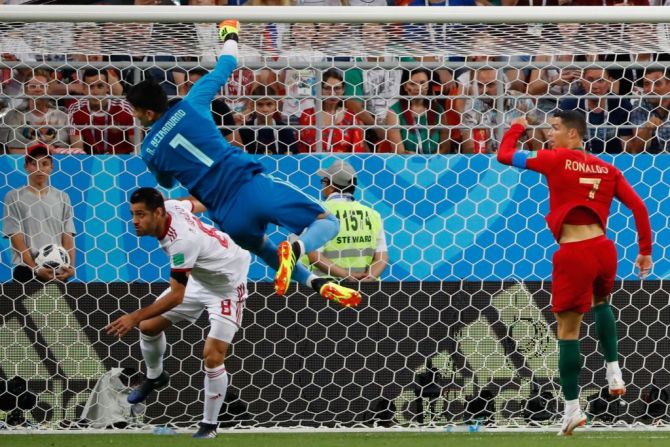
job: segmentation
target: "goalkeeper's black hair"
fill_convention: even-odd
[[[562,123],[566,128],[571,129],[575,129],[582,140],[586,137],[587,133],[587,126],[585,114],[577,110],[567,110],[565,111],[558,111],[554,112],[553,117],[561,119]]]
[[[128,92],[126,98],[129,103],[134,107],[146,110],[151,110],[159,114],[163,114],[168,109],[168,99],[166,94],[160,85],[153,78],[148,78],[131,87]]]
[[[143,203],[149,211],[153,211],[159,208],[165,209],[164,199],[161,193],[157,189],[150,187],[141,187],[133,192],[130,198],[130,203],[133,204],[139,203]]]

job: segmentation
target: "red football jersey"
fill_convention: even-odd
[[[604,231],[614,196],[630,209],[633,213],[639,237],[640,255],[651,255],[651,230],[647,208],[620,171],[615,167],[586,152],[580,150],[561,148],[531,152],[525,151],[517,151],[518,140],[525,130],[524,126],[515,124],[504,135],[497,157],[501,163],[533,170],[546,176],[548,182],[550,211],[546,218],[549,227],[556,240],[560,239],[561,228],[569,212],[577,207],[584,207],[594,211]]]
[[[114,98],[107,101],[107,105],[104,109],[91,113],[89,102],[86,98],[78,101],[69,108],[69,123],[74,126],[90,126],[83,128],[71,127],[71,135],[80,135],[88,153],[97,154],[124,154],[134,152],[135,148],[133,141],[134,132],[132,128],[123,129],[115,126],[134,126],[133,110],[131,105],[123,99]]]

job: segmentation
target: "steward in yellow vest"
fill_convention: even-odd
[[[382,222],[379,213],[355,200],[354,195],[357,183],[356,172],[346,161],[338,160],[326,170],[321,170],[317,173],[322,177],[323,193],[325,200],[324,207],[340,221],[340,227],[337,236],[320,249],[307,255],[315,274],[358,281],[376,281],[388,264],[387,246]]]

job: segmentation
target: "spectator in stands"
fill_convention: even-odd
[[[462,108],[461,124],[465,126],[461,131],[463,141],[461,147],[461,153],[485,153],[492,150],[491,133],[496,124],[497,120],[495,105],[495,98],[499,93],[499,86],[497,80],[497,70],[489,67],[476,69],[474,79],[467,84],[461,84],[462,92],[471,97],[464,101]]]
[[[550,54],[559,45],[568,48],[579,45],[581,25],[568,23],[566,24],[555,24],[529,29],[540,47],[540,53],[546,49],[546,54],[534,56],[533,60],[542,66],[532,68],[529,75],[527,92],[531,95],[537,95],[538,122],[547,122],[554,112],[559,111],[559,97],[578,92],[580,88],[581,70],[576,66],[565,65],[570,63],[586,61],[586,57],[581,55],[567,54]],[[543,147],[549,138],[549,128],[542,128],[535,131],[535,137]],[[562,66],[554,66],[553,63],[558,63]]]
[[[190,34],[187,39],[197,38],[193,33],[195,31],[182,23],[129,23],[120,28],[115,23],[107,23],[101,25],[103,35],[114,35],[117,47],[134,46],[136,42],[147,41],[154,41],[158,39],[171,39],[179,35]],[[150,68],[141,71],[143,76],[152,78],[159,83],[168,96],[173,96],[177,94],[177,86],[185,82],[185,74],[183,70],[177,68],[165,69],[157,64],[171,64],[176,65],[178,58],[169,54],[152,54],[148,55],[138,54],[118,53],[110,55],[110,62],[147,62],[156,64]],[[125,86],[133,85],[136,81],[137,68],[133,67],[122,70],[121,80]],[[152,5],[173,6],[177,4],[171,0],[133,0],[134,5],[148,6]],[[175,40],[174,45],[179,43]]]
[[[307,254],[316,274],[352,281],[378,281],[380,276],[388,265],[389,259],[383,224],[379,213],[355,200],[354,194],[357,186],[357,173],[350,164],[342,160],[337,160],[327,169],[320,169],[317,174],[322,177],[322,193],[325,200],[324,207],[340,220],[340,228],[337,236],[317,251]]]
[[[274,70],[270,68],[261,68],[255,73],[254,84],[254,89],[259,86],[269,87],[273,89],[280,95],[284,95],[284,87],[278,78],[278,73]]]
[[[122,98],[109,98],[110,88],[106,72],[102,72],[95,69],[86,69],[82,78],[87,87],[89,97],[78,101],[69,108],[69,119],[71,127],[71,143],[73,147],[83,149],[88,154],[126,154],[134,152],[135,148],[133,143],[134,131],[134,120],[132,107]]]
[[[347,109],[352,112],[361,123],[367,126],[382,125],[385,121],[387,112],[397,101],[397,96],[402,80],[402,70],[377,68],[371,69],[350,68],[344,72],[346,104]],[[367,46],[367,50],[376,53],[381,53],[385,52],[389,40],[390,30],[388,25],[367,23],[361,25],[360,36],[360,43]],[[365,137],[372,150],[376,150],[377,143],[387,140],[386,130],[378,128],[373,131],[365,131]],[[366,62],[383,62],[385,57],[372,56],[365,58]]]
[[[84,53],[73,53],[65,55],[65,62],[69,62],[97,64],[108,64],[110,60],[109,55],[103,55],[103,46],[102,42],[103,30],[100,24],[77,23],[73,29],[74,48],[85,48],[90,52]],[[78,69],[65,64],[57,70],[57,74],[49,85],[48,91],[49,95],[61,96],[59,95],[78,96],[88,94],[88,88],[83,82],[83,73],[90,65]],[[104,69],[107,75],[113,96],[122,96],[124,89],[121,70],[109,67]],[[71,98],[65,98],[61,105],[68,108],[76,101]],[[95,50],[99,54],[92,54],[90,50]]]
[[[231,75],[224,87],[224,97],[228,106],[233,112],[233,116],[237,125],[242,125],[247,115],[253,111],[253,103],[248,97],[255,86],[255,76],[253,71],[247,68],[238,67]]]
[[[317,92],[318,75],[316,70],[312,68],[304,68],[314,63],[326,60],[326,54],[313,47],[313,42],[319,32],[318,24],[304,23],[292,23],[289,28],[288,38],[283,39],[283,50],[279,57],[286,60],[289,67],[295,66],[300,68],[288,68],[281,71],[280,82],[285,86],[286,96],[282,99],[280,108],[283,118],[293,125],[298,124],[300,116],[304,110],[315,107],[314,98]]]
[[[53,170],[53,161],[47,145],[38,143],[26,149],[24,166],[28,176],[28,184],[21,188],[9,191],[4,198],[4,212],[3,227],[4,237],[9,238],[12,250],[13,276],[15,281],[26,282],[36,278],[43,281],[57,280],[64,281],[74,274],[75,256],[74,239],[75,229],[73,219],[73,212],[69,197],[66,193],[49,185],[49,178]],[[40,248],[48,244],[57,244],[67,249],[70,259],[70,265],[56,272],[49,268],[36,269],[35,258]]]
[[[13,68],[6,67],[0,69],[0,86],[2,95],[10,97],[23,94],[24,84],[34,76],[33,70],[27,66],[18,66]],[[11,49],[15,52],[10,54],[7,50],[0,55],[0,60],[5,61],[18,61],[30,63],[36,61],[36,54],[31,52],[34,50],[26,43],[24,39],[14,33],[4,32],[0,34],[0,44],[3,49]],[[2,97],[2,108],[16,108],[21,101],[15,102]]]
[[[595,153],[619,153],[624,151],[627,143],[633,135],[632,129],[618,126],[630,125],[629,117],[632,109],[630,101],[625,98],[618,98],[612,94],[612,86],[613,80],[608,71],[600,67],[593,66],[584,68],[581,78],[581,88],[579,93],[589,96],[595,96],[599,98],[566,98],[560,101],[559,108],[564,111],[577,109],[585,113],[589,127],[586,148]]]
[[[361,129],[355,126],[359,123],[354,115],[345,108],[342,98],[344,91],[343,77],[340,71],[336,69],[330,69],[322,74],[322,102],[321,111],[317,112],[313,109],[306,109],[300,117],[300,125],[310,127],[302,127],[299,133],[300,152],[365,152],[365,146]],[[320,143],[317,136],[317,130],[314,126],[318,126],[321,130]]]
[[[67,68],[59,70],[60,79],[49,84],[48,93],[51,95],[61,95],[76,96],[88,94],[88,87],[83,81],[83,76],[86,68],[76,69],[70,69]],[[111,96],[122,96],[124,89],[121,79],[121,75],[119,71],[113,68],[108,68],[100,71],[102,71],[106,74],[110,88]],[[68,57],[68,61],[76,62],[97,63],[103,63],[108,62],[109,58],[102,55],[90,55],[74,54]],[[76,101],[72,99],[70,104],[65,103],[67,108]]]
[[[53,100],[46,95],[48,80],[46,76],[38,74],[27,81],[24,85],[24,93],[27,97],[17,108],[8,112],[3,118],[3,126],[0,130],[0,142],[5,145],[6,153],[25,153],[26,147],[38,142],[61,147],[67,147],[69,143],[68,133],[66,129],[67,121],[67,114],[57,108]]]
[[[255,101],[255,110],[246,121],[247,127],[240,128],[239,132],[244,149],[249,153],[260,154],[289,154],[298,152],[295,135],[293,131],[283,120],[277,108],[277,92],[271,87],[257,86],[252,92],[252,96],[260,96]]]
[[[500,125],[532,110],[532,101],[525,99],[517,99],[518,92],[511,90],[505,90],[505,84],[499,80],[498,70],[487,66],[475,70],[474,78],[468,83],[461,86],[462,91],[469,96],[463,103],[461,122],[463,127],[461,131],[463,141],[461,147],[461,153],[489,153],[497,150],[495,131]]]
[[[237,130],[233,129],[236,125],[233,113],[227,104],[224,98],[218,97],[213,100],[211,104],[212,115],[217,126],[226,140],[233,144],[240,144],[241,140]],[[178,87],[180,96],[185,96],[190,90],[195,83],[208,73],[204,68],[193,68],[187,72],[185,82]]]
[[[442,108],[438,103],[426,98],[430,93],[430,86],[431,72],[426,69],[421,68],[410,71],[404,71],[400,91],[401,99],[391,107],[386,116],[386,125],[395,127],[388,129],[388,139],[391,144],[391,151],[401,154],[407,153],[424,154],[448,153],[450,149],[449,134],[446,128],[440,128],[440,124],[447,125],[447,116]]]
[[[639,127],[634,138],[629,142],[628,151],[635,153],[644,151],[654,153],[670,150],[670,123],[669,119],[670,103],[670,78],[667,69],[655,68],[647,68],[643,80],[643,92],[645,96],[633,110],[631,114],[631,121]]]
[[[497,52],[499,47],[499,40],[495,36],[485,32],[471,32],[470,39],[480,50],[481,54],[474,54],[465,58],[467,62],[482,63],[501,63],[508,64],[511,62],[525,62],[530,60],[530,57],[524,56],[493,56],[487,53]],[[527,92],[527,82],[530,71],[516,68],[510,64],[499,70],[500,79],[505,82],[504,86],[506,91]],[[465,66],[455,71],[455,76],[458,82],[462,85],[469,85],[473,78],[475,70]]]
[[[233,116],[236,124],[241,126],[245,124],[248,119],[250,114],[254,112],[254,102],[249,96],[254,89],[259,86],[270,87],[277,91],[280,96],[284,96],[284,89],[278,79],[277,72],[269,68],[261,68],[255,74],[253,71],[243,68],[237,68],[230,77],[228,81],[224,86],[224,95],[228,105],[233,111]]]

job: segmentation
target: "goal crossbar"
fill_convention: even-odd
[[[213,6],[179,6],[179,12],[175,14],[175,6],[130,6],[110,5],[103,7],[92,5],[1,5],[0,10],[0,22],[97,22],[101,21],[122,22],[156,22],[167,23],[190,22],[207,22],[234,19],[249,23],[273,22],[278,23],[364,23],[370,21],[370,7],[304,6],[297,8],[281,6],[228,6],[224,8]],[[535,23],[670,23],[670,7],[604,7],[596,6],[558,7],[543,7],[498,7],[494,8],[462,7],[441,8],[437,7],[375,7],[374,12],[374,22],[405,23],[461,23],[465,24],[488,23],[507,23],[512,24]]]

